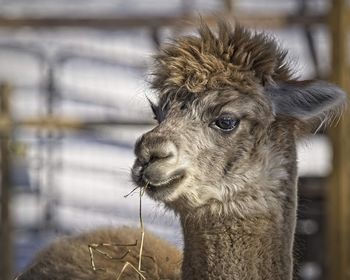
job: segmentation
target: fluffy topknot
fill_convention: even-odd
[[[258,84],[263,85],[273,83],[277,81],[287,81],[291,79],[292,73],[286,61],[286,51],[280,49],[275,41],[266,34],[252,32],[240,26],[233,28],[224,23],[219,23],[218,34],[214,34],[207,25],[202,25],[199,30],[199,36],[186,36],[178,38],[172,43],[163,48],[155,60],[154,75],[152,82],[152,87],[162,93],[167,93],[181,89],[194,93],[198,93],[213,89],[218,89],[228,87],[233,87],[245,92]]]

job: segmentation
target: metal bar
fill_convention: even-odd
[[[155,122],[149,121],[141,121],[119,120],[94,120],[82,121],[78,119],[70,118],[45,117],[41,118],[37,118],[29,119],[18,121],[14,121],[14,127],[29,128],[52,130],[72,130],[87,129],[92,128],[98,126],[146,126],[155,125]],[[5,118],[0,117],[0,128],[3,123],[3,126],[8,127],[9,125]]]
[[[200,21],[196,16],[167,16],[145,17],[103,17],[105,18],[81,17],[68,18],[60,17],[26,17],[10,18],[0,17],[0,27],[5,28],[18,28],[25,27],[42,28],[65,27],[94,28],[111,29],[148,28],[153,28],[173,26],[180,27],[190,26],[198,24]],[[206,15],[200,19],[210,25],[216,23],[218,18],[230,21],[237,21],[247,26],[254,26],[276,28],[286,27],[293,25],[318,24],[327,22],[327,15],[312,15],[304,16],[292,14],[287,14],[283,15],[279,14],[259,15],[239,15],[233,16],[231,11],[214,15]]]
[[[4,280],[10,280],[12,276],[12,261],[13,257],[12,253],[11,220],[10,210],[11,190],[10,173],[11,175],[11,164],[9,144],[11,132],[8,128],[4,130],[0,130],[0,137],[1,135],[0,143],[1,165],[1,219],[0,242],[1,249],[0,268],[0,274]],[[2,84],[0,87],[0,111],[10,119],[10,111],[9,98],[10,90],[8,85]]]
[[[350,180],[350,144],[349,140],[350,134],[350,114],[349,109],[344,115],[337,128],[333,129],[330,134],[333,146],[333,171],[331,175],[328,190],[327,200],[328,214],[328,255],[328,279],[333,280],[350,280]],[[348,92],[348,95],[350,91],[348,60],[349,59],[348,32],[348,24],[349,12],[346,0],[333,0],[330,20],[332,36],[332,71],[332,80],[338,84]]]
[[[315,76],[320,79],[321,74],[319,64],[317,53],[317,49],[315,43],[314,37],[314,33],[312,28],[313,27],[308,25],[304,25],[302,31],[307,43],[309,51],[313,64],[315,72]],[[299,4],[298,11],[299,15],[303,15],[304,16],[309,14],[309,7],[307,4],[307,0],[299,0],[298,3]]]
[[[45,181],[45,195],[46,195],[44,212],[45,212],[44,218],[43,225],[46,229],[55,230],[55,209],[57,206],[57,202],[59,194],[55,185],[56,182],[55,177],[56,173],[53,166],[53,162],[54,156],[57,146],[57,138],[58,131],[47,130],[44,137],[45,143],[42,148],[42,149],[46,151],[45,162],[46,169],[45,176],[46,180]],[[48,117],[50,118],[54,117],[55,110],[55,106],[58,98],[60,98],[60,95],[57,89],[55,77],[55,68],[54,64],[50,59],[46,72],[46,112]]]
[[[11,127],[16,128],[38,129],[47,130],[70,130],[89,129],[94,128],[100,126],[153,126],[156,124],[154,121],[122,120],[109,119],[103,120],[81,120],[73,118],[67,118],[61,117],[49,116],[34,118],[29,118],[25,120],[18,120],[12,121],[4,114],[0,114],[0,131],[10,130]]]

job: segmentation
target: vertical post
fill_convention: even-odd
[[[0,142],[1,168],[1,176],[0,174],[1,182],[1,217],[0,240],[0,248],[1,252],[0,265],[0,273],[1,279],[10,280],[12,276],[12,258],[13,260],[12,251],[11,228],[10,204],[11,194],[11,185],[10,178],[11,167],[9,143],[11,134],[10,111],[9,97],[10,89],[8,85],[2,84],[0,87],[0,109],[1,113]]]
[[[331,131],[330,135],[333,143],[333,171],[330,177],[327,196],[328,218],[328,264],[329,280],[350,280],[350,141],[350,114],[349,109],[344,115],[337,127]],[[346,0],[333,0],[330,22],[331,26],[332,50],[332,80],[349,93],[350,91],[348,63],[348,34],[347,17],[349,13]]]
[[[234,6],[233,0],[223,0],[223,3],[227,12],[228,11],[231,13],[233,13],[233,4]]]
[[[46,169],[46,178],[45,182],[46,198],[45,228],[45,230],[56,230],[55,219],[55,207],[57,207],[58,194],[55,185],[55,166],[55,152],[57,148],[57,133],[50,129],[45,132],[46,141],[45,145],[46,151],[45,161]],[[47,73],[47,80],[46,89],[47,97],[46,102],[47,116],[51,117],[54,116],[55,110],[55,105],[56,99],[58,94],[55,81],[55,66],[52,60],[49,60],[48,64]]]

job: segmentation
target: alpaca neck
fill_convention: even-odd
[[[292,254],[296,219],[297,199],[297,182],[296,149],[293,134],[285,131],[285,124],[281,121],[275,123],[266,143],[260,142],[267,147],[274,145],[271,149],[259,148],[252,151],[252,163],[246,171],[240,173],[245,175],[241,181],[240,175],[230,178],[237,187],[240,183],[240,188],[232,188],[238,190],[232,197],[217,203],[210,201],[202,207],[179,213],[184,233],[184,257],[182,271],[182,279],[191,280],[201,279],[206,280],[212,279],[249,280],[291,280],[293,276],[293,261]]]
[[[182,279],[222,279],[245,280],[288,280],[292,279],[292,250],[295,222],[296,202],[295,195],[278,208],[284,213],[271,214],[265,213],[252,215],[248,217],[227,216],[223,217],[215,217],[208,215],[204,219],[201,212],[201,219],[193,213],[191,215],[181,216],[182,225],[184,234],[184,258],[182,270]]]

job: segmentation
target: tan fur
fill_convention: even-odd
[[[88,280],[98,279],[105,280],[115,280],[122,267],[124,262],[117,260],[110,260],[96,252],[94,252],[96,267],[106,269],[106,272],[94,272],[91,267],[88,248],[88,244],[97,243],[112,243],[131,244],[140,239],[140,229],[126,228],[119,229],[109,229],[99,230],[73,237],[69,237],[61,239],[40,253],[32,264],[23,275],[18,278],[20,280],[67,280],[71,279]],[[146,231],[142,267],[145,272],[146,279],[180,279],[180,273],[181,255],[175,247],[156,237],[149,232]],[[120,247],[100,247],[102,251],[116,257],[123,255],[127,249]],[[127,248],[131,250],[130,256],[126,257],[123,261],[129,261],[137,267],[138,259],[139,246]],[[139,279],[137,273],[128,268],[121,279]],[[150,257],[154,258],[154,262]]]

